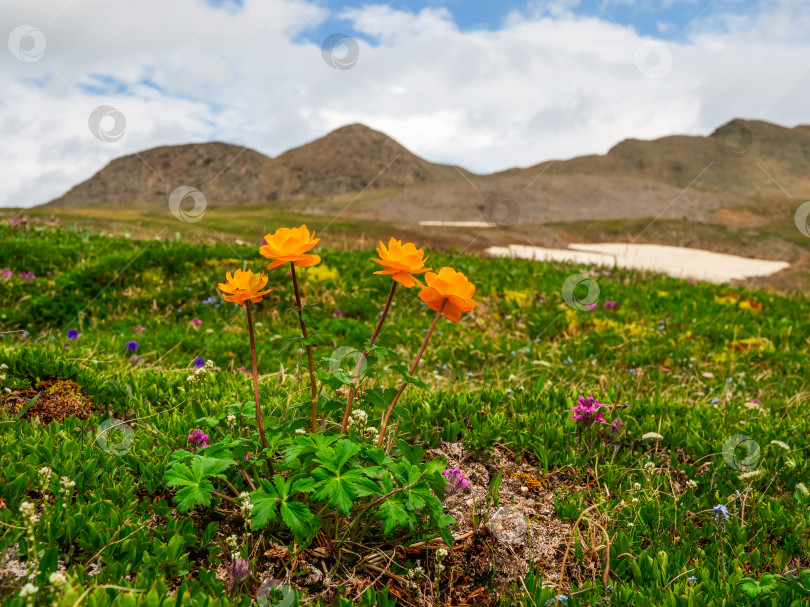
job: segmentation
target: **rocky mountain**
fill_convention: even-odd
[[[233,205],[262,202],[286,203],[306,213],[334,213],[337,203],[367,189],[374,196],[362,196],[344,216],[412,224],[427,218],[449,221],[481,220],[507,223],[515,218],[531,223],[662,216],[703,221],[715,210],[763,200],[810,197],[810,126],[784,127],[766,122],[734,119],[707,136],[671,136],[649,141],[629,139],[614,146],[608,153],[542,163],[488,175],[476,175],[453,166],[432,163],[412,153],[387,135],[359,124],[344,126],[321,138],[272,158],[250,149],[219,142],[159,147],[113,160],[97,174],[48,204],[55,206],[127,205],[137,207],[165,205],[171,192],[180,185],[189,185],[203,191],[210,205]]]

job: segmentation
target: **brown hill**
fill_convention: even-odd
[[[294,201],[285,207],[307,213],[328,214],[345,210],[345,216],[408,223],[424,220],[500,220],[507,225],[516,217],[527,224],[590,219],[625,219],[657,216],[705,221],[714,210],[746,204],[755,198],[810,197],[810,125],[788,128],[764,122],[735,119],[717,129],[710,136],[671,136],[649,141],[629,139],[617,144],[605,155],[591,155],[487,175],[475,175],[452,166],[432,163],[420,158],[389,137],[360,124],[346,126],[273,159],[249,149],[218,142],[156,148],[114,160],[94,176],[48,204],[57,206],[126,205],[165,205],[170,193],[181,184],[201,189],[211,205],[227,205],[253,202]],[[357,198],[355,194],[366,189],[379,190],[378,194]]]
[[[165,205],[172,190],[184,184],[203,191],[209,203],[221,205],[325,197],[360,191],[366,188],[397,188],[464,179],[454,167],[431,163],[420,158],[386,135],[360,124],[354,124],[340,128],[317,140],[286,152],[274,160],[252,149],[218,142],[159,147],[113,160],[94,176],[47,204],[55,206],[85,207],[99,204],[140,206]]]
[[[604,156],[586,156],[564,161],[542,163],[521,171],[524,176],[532,176],[545,169],[548,175],[566,175],[577,174],[627,176],[668,184],[681,188],[689,186],[696,189],[718,192],[745,198],[789,195],[798,197],[810,195],[810,126],[804,125],[788,128],[766,122],[735,119],[719,127],[709,137],[674,135],[650,141],[631,139],[620,142]]]

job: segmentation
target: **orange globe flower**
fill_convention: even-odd
[[[267,275],[263,274],[255,274],[250,270],[245,271],[238,269],[231,275],[230,271],[226,273],[226,282],[217,284],[219,288],[222,292],[222,296],[226,301],[243,305],[247,299],[254,303],[259,303],[264,295],[272,291],[272,289],[262,290],[267,283],[268,279]]]
[[[464,274],[447,267],[442,267],[438,273],[429,272],[424,276],[427,286],[418,293],[419,298],[435,311],[439,311],[446,300],[443,310],[443,314],[454,323],[459,321],[462,312],[471,311],[475,306],[475,302],[472,298],[476,286],[468,280]]]
[[[314,237],[314,231],[311,235],[305,224],[297,228],[280,228],[273,234],[268,234],[264,237],[266,244],[260,247],[259,251],[261,255],[273,260],[266,268],[274,269],[286,263],[292,263],[300,267],[308,267],[318,264],[321,259],[318,255],[306,253],[321,240]]]
[[[380,275],[390,275],[392,279],[407,288],[411,288],[417,284],[416,280],[411,274],[430,271],[432,268],[424,268],[427,259],[424,255],[424,249],[417,249],[415,245],[409,242],[404,245],[397,239],[391,238],[387,248],[382,241],[376,249],[381,259],[371,259],[386,269],[373,273]]]

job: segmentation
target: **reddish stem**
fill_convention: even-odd
[[[250,308],[250,301],[245,301],[245,308],[247,313],[252,366],[253,383],[255,400],[256,414],[257,423],[259,431],[263,449],[267,449],[267,442],[263,425],[263,421],[260,403],[260,399],[258,379],[256,353],[255,347],[253,323]]]
[[[369,352],[369,348],[365,348],[353,372],[353,382],[350,388],[341,428],[341,433],[345,434],[347,430],[347,425],[351,411],[351,407],[356,391],[356,385],[362,366],[366,359]],[[392,285],[384,308],[374,332],[369,341],[369,347],[373,346],[376,339],[379,334],[384,321],[389,311],[397,284],[398,283],[392,279]]]
[[[318,391],[315,376],[312,348],[310,344],[305,344],[308,361],[311,386],[311,430],[313,433],[317,432],[317,413]],[[303,316],[303,308],[296,276],[294,262],[290,262],[292,282],[293,283],[299,321],[304,339],[308,338],[307,328]]]
[[[426,348],[428,342],[435,328],[447,302],[446,297],[436,314],[430,327],[427,332],[419,350],[409,370],[409,374],[413,375]],[[409,382],[404,381],[398,390],[388,408],[381,424],[377,446],[381,448],[388,423],[394,407]]]

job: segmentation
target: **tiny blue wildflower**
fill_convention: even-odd
[[[713,508],[714,513],[718,520],[729,520],[729,514],[727,509],[725,505],[719,504]]]
[[[556,597],[548,600],[545,604],[546,607],[554,607],[558,605],[567,605],[568,597],[569,596],[562,594],[554,596]]]
[[[719,398],[715,398],[711,400],[712,405],[713,404],[715,404],[719,403]]]

